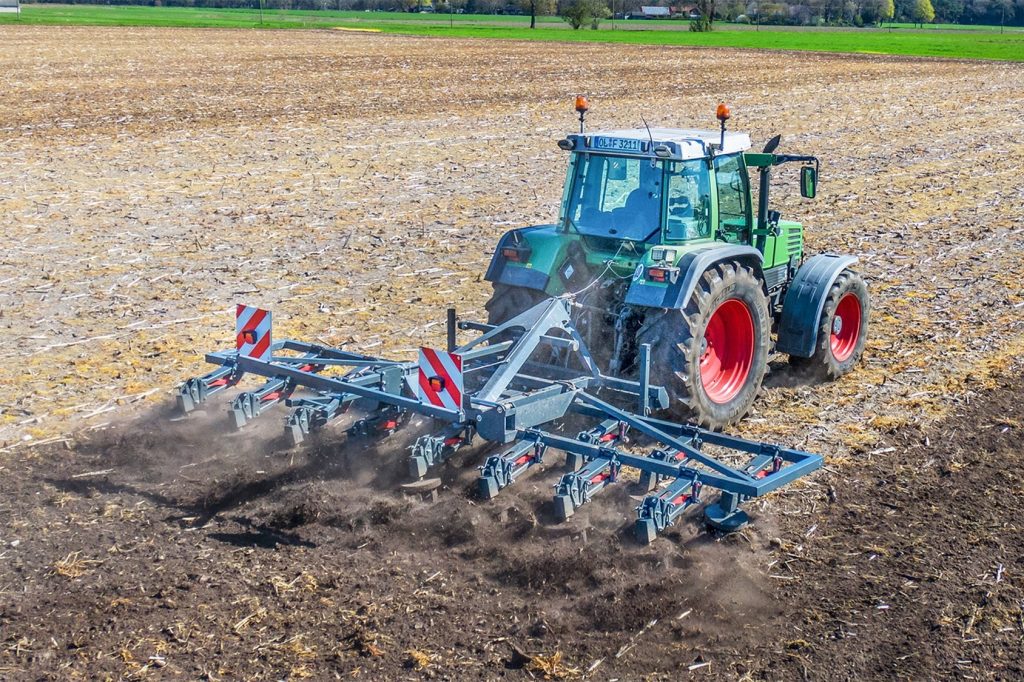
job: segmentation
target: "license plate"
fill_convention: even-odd
[[[642,151],[642,140],[625,138],[617,138],[595,137],[592,145],[595,149],[638,153]]]

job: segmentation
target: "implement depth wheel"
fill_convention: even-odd
[[[790,362],[794,367],[815,377],[824,380],[836,379],[851,371],[863,355],[867,332],[870,303],[866,284],[859,274],[851,270],[844,270],[831,287],[818,323],[817,340],[814,353],[809,359],[791,355]]]
[[[737,263],[721,263],[704,273],[694,293],[683,310],[669,310],[646,322],[638,337],[638,343],[650,343],[652,347],[652,381],[664,383],[672,402],[670,409],[674,415],[716,430],[736,422],[746,414],[758,393],[766,370],[771,320],[766,299],[760,282],[752,270]]]

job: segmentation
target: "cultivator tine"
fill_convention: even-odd
[[[575,438],[582,443],[598,445],[606,445],[616,442],[627,442],[626,434],[628,430],[628,425],[616,420],[609,419],[604,421],[599,425],[589,430],[580,432]],[[566,469],[573,471],[577,470],[585,464],[584,455],[570,451],[566,453]]]
[[[606,459],[594,459],[577,471],[564,474],[556,487],[554,502],[556,517],[560,520],[565,520],[572,516],[578,508],[590,501],[596,494],[608,486],[616,482],[622,466],[613,455]]]
[[[723,491],[716,503],[705,507],[705,517],[708,524],[713,527],[724,532],[732,532],[741,528],[749,523],[749,515],[743,510],[739,509],[739,504],[747,500],[747,496],[729,491]],[[759,453],[748,465],[744,471],[756,480],[765,480],[782,472],[785,461],[781,447],[769,444],[762,444]]]
[[[480,468],[481,474],[478,480],[478,491],[481,498],[486,500],[494,498],[500,490],[510,485],[533,466],[542,463],[546,447],[543,443],[532,441],[520,441],[503,453],[490,456]]]
[[[233,375],[233,367],[225,366],[212,371],[201,377],[190,378],[179,386],[177,397],[177,406],[182,414],[188,414],[196,409],[214,395],[236,384],[239,377]]]
[[[408,411],[403,408],[390,406],[379,409],[376,413],[358,420],[345,431],[350,438],[361,438],[384,437],[392,435],[406,423],[409,415]]]
[[[291,437],[293,445],[300,445],[309,434],[324,427],[330,420],[343,413],[347,405],[337,398],[313,398],[289,399],[285,402],[294,409],[286,420],[285,432]]]
[[[247,391],[236,395],[231,404],[230,411],[236,428],[241,429],[249,422],[257,418],[266,410],[280,402],[288,396],[293,388],[287,380],[277,379],[268,379],[261,388],[255,391]]]
[[[634,529],[637,540],[643,544],[648,544],[654,540],[658,534],[668,528],[689,507],[698,503],[702,484],[696,477],[689,479],[681,477],[674,480],[658,493],[646,496],[636,509],[638,517]]]
[[[654,460],[682,464],[688,461],[685,453],[676,450],[654,449],[649,456]],[[639,484],[642,489],[649,492],[655,490],[662,482],[666,477],[653,471],[642,471],[639,481]],[[699,448],[699,442],[696,447]]]
[[[458,425],[453,425],[445,428],[439,435],[428,435],[420,436],[411,448],[412,452],[409,462],[410,475],[416,479],[422,479],[430,468],[444,462],[458,449],[471,443],[473,438],[473,431],[471,427]]]
[[[733,492],[723,491],[716,503],[705,508],[705,518],[707,523],[714,528],[727,533],[738,530],[749,523],[749,515],[743,510],[738,508],[739,503],[745,501],[746,497]]]
[[[593,459],[584,465],[584,458],[580,453],[567,452],[566,466],[571,471],[563,475],[556,487],[556,492],[554,500],[556,515],[560,520],[565,520],[574,514],[576,509],[588,502],[596,494],[617,480],[620,466],[616,461],[614,445],[627,443],[628,425],[620,421],[608,419],[602,422],[599,426],[578,434],[576,440],[582,443],[596,445],[612,454],[607,458]]]
[[[318,409],[315,407],[303,405],[294,408],[286,419],[285,426],[285,432],[291,439],[292,445],[296,446],[302,443],[305,439],[316,427],[312,425],[317,421]]]
[[[236,428],[240,429],[270,408],[282,402],[286,402],[294,391],[297,385],[293,380],[279,377],[268,378],[260,389],[239,393],[233,400],[230,409],[231,414]],[[322,370],[324,366],[307,363],[297,368],[299,371],[314,374]],[[308,354],[296,360],[308,360],[314,358]]]

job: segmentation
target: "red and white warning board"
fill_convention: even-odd
[[[462,357],[457,354],[424,347],[419,350],[418,371],[418,387],[417,394],[419,399],[435,406],[456,410],[461,409],[464,386]]]
[[[239,304],[236,308],[236,347],[240,355],[246,356],[265,361],[269,361],[271,357],[271,315],[270,311]]]

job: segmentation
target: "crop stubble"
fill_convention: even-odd
[[[787,151],[817,153],[823,160],[823,191],[816,203],[795,200],[792,182],[778,192],[783,214],[805,220],[810,248],[858,253],[873,290],[875,313],[866,369],[833,387],[772,390],[757,410],[769,420],[787,405],[836,434],[877,417],[884,429],[958,397],[966,374],[1020,339],[1022,290],[1020,265],[1022,188],[1017,180],[1023,152],[1010,123],[1019,112],[1024,75],[1013,65],[729,51],[426,40],[338,33],[76,28],[5,28],[0,53],[0,134],[5,152],[0,224],[4,231],[0,380],[14,389],[5,400],[0,442],[54,435],[75,427],[80,417],[173,382],[201,367],[199,352],[229,340],[231,304],[241,300],[274,307],[280,331],[398,352],[437,339],[444,304],[478,314],[490,288],[479,281],[494,243],[503,229],[553,219],[566,160],[552,142],[573,126],[568,95],[585,91],[593,98],[592,126],[607,127],[652,123],[708,126],[715,101],[728,99],[737,115],[732,124],[760,140],[782,131]],[[852,432],[840,445],[852,446],[872,437]]]

